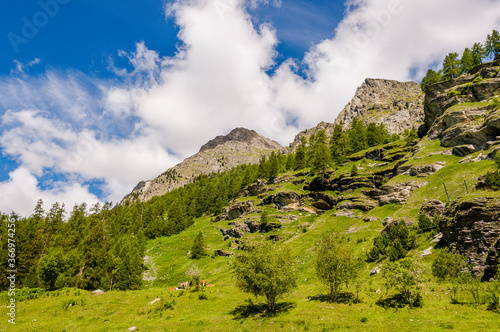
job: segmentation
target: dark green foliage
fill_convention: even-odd
[[[296,287],[296,280],[294,264],[289,251],[287,248],[279,248],[275,245],[269,244],[264,244],[256,247],[238,257],[234,264],[234,270],[237,280],[237,285],[242,291],[250,293],[256,296],[266,296],[269,311],[274,312],[276,307],[276,303],[279,298]]]
[[[481,64],[482,64],[482,60],[486,57],[486,51],[484,47],[481,43],[475,43],[472,48],[471,52],[473,59],[473,66],[477,66]]]
[[[453,79],[459,76],[460,74],[460,61],[458,57],[458,53],[454,52],[456,53],[449,53],[445,58],[443,62],[443,78],[446,80]]]
[[[500,53],[500,35],[498,31],[494,30],[493,29],[492,33],[487,35],[486,44],[485,42],[485,47],[487,54],[497,57]]]
[[[353,177],[358,175],[358,169],[355,163],[353,163],[350,171],[351,176],[353,176]]]
[[[307,151],[306,146],[306,142],[305,137],[301,137],[301,141],[297,147],[297,149],[295,159],[295,169],[298,170],[302,169],[306,167],[306,155]]]
[[[429,68],[426,74],[422,80],[421,83],[422,91],[427,92],[429,86],[443,80],[442,71],[440,70],[437,72]]]
[[[374,239],[373,246],[367,254],[367,261],[375,261],[384,256],[388,256],[391,261],[395,261],[405,257],[409,250],[414,249],[416,245],[416,235],[414,231],[410,231],[404,221],[400,221],[400,222],[391,226],[389,231],[385,231]]]
[[[333,130],[332,135],[330,138],[330,151],[333,162],[340,164],[344,162],[346,158],[346,155],[348,147],[348,139],[346,134],[343,130],[341,124],[336,124]]]
[[[321,129],[317,134],[313,143],[311,146],[311,166],[312,170],[316,173],[321,173],[324,175],[326,169],[329,165],[331,160],[331,156],[328,149],[327,143],[327,139],[325,131]]]
[[[190,257],[193,259],[197,259],[202,257],[202,256],[206,255],[206,251],[204,241],[203,233],[199,232],[195,238],[191,249],[191,253]]]
[[[487,186],[488,187],[493,190],[500,190],[500,170],[497,170],[493,172],[489,172],[485,175],[485,179],[484,180]]]
[[[458,279],[463,272],[466,267],[466,261],[465,257],[457,253],[449,251],[448,249],[441,249],[437,251],[437,252],[434,260],[432,264],[432,274],[441,281],[448,280]]]
[[[418,219],[418,224],[420,231],[424,233],[427,232],[434,231],[438,231],[439,229],[439,220],[437,216],[435,216],[432,220],[424,213],[420,213]]]
[[[460,60],[460,65],[461,73],[466,73],[468,72],[475,67],[475,59],[470,49],[466,48],[464,51]]]

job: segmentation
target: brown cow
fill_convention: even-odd
[[[207,284],[205,280],[202,280],[200,284],[201,286],[205,287]]]

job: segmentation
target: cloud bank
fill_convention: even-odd
[[[286,146],[298,131],[315,125],[322,120],[332,122],[366,77],[373,77],[403,80],[419,80],[428,68],[441,60],[449,52],[461,50],[483,40],[486,34],[499,27],[500,1],[428,0],[417,1],[401,0],[347,0],[345,16],[334,32],[334,37],[311,47],[302,61],[287,60],[278,65],[276,59],[277,34],[271,24],[254,25],[247,8],[267,3],[280,4],[276,1],[210,0],[180,0],[168,5],[165,15],[180,28],[178,53],[172,57],[163,57],[138,40],[135,52],[116,51],[119,56],[129,60],[132,69],[117,68],[111,60],[109,67],[117,79],[101,79],[74,71],[61,72],[50,68],[44,75],[29,76],[28,68],[44,61],[38,59],[26,64],[18,62],[9,77],[0,78],[0,108],[2,112],[0,131],[0,145],[3,157],[15,160],[18,165],[0,185],[0,210],[6,212],[13,210],[29,216],[38,198],[44,199],[46,207],[56,201],[63,202],[70,208],[76,203],[107,200],[117,202],[140,180],[152,178],[197,151],[202,144],[217,135],[224,134],[237,126],[252,128]],[[101,181],[104,194],[99,197],[91,193],[88,182]],[[60,174],[61,180],[46,180],[47,174]]]

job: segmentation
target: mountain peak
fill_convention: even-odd
[[[201,152],[212,149],[227,142],[234,141],[244,143],[254,148],[273,149],[278,149],[283,148],[278,143],[262,136],[255,131],[240,127],[237,127],[228,134],[224,136],[220,135],[209,141],[201,147],[199,152]]]

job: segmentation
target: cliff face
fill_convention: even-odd
[[[442,146],[451,147],[462,145],[471,145],[471,151],[483,149],[487,142],[495,141],[500,134],[500,113],[490,98],[500,95],[500,61],[494,61],[478,67],[470,74],[464,74],[455,79],[442,82],[431,85],[425,97],[425,118],[423,132],[428,131],[429,138],[433,139],[440,138]]]
[[[227,136],[218,136],[203,145],[198,153],[186,159],[181,163],[171,168],[153,180],[142,181],[135,187],[133,191],[124,198],[123,202],[128,201],[133,202],[138,200],[142,201],[146,201],[155,196],[159,196],[190,183],[192,179],[200,175],[221,172],[243,164],[256,163],[259,161],[262,155],[268,155],[274,150],[282,149],[280,144],[262,136],[254,131],[243,128],[235,128]]]
[[[498,265],[498,253],[500,249],[500,201],[498,197],[494,198],[488,197],[477,197],[477,198],[454,202],[446,209],[445,218],[441,221],[440,225],[445,243],[462,254],[467,257],[472,265],[476,275],[480,276],[484,274],[483,279],[488,280],[494,276]]]
[[[377,124],[384,123],[390,134],[401,134],[407,129],[409,130],[420,125],[424,118],[424,114],[423,105],[424,95],[419,84],[412,82],[401,82],[393,80],[367,78],[357,90],[354,97],[344,108],[335,120],[335,124],[343,123],[344,130],[349,128],[352,121],[355,117],[367,124],[373,122]]]

